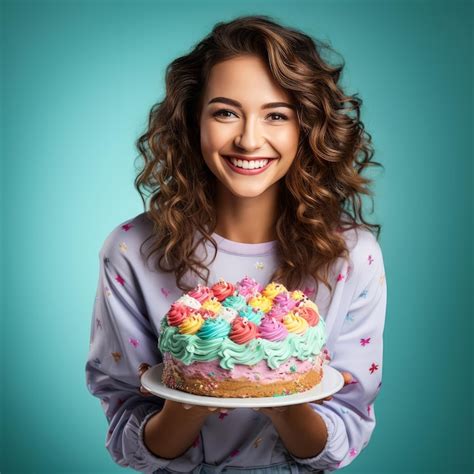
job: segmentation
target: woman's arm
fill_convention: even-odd
[[[288,451],[295,456],[302,458],[308,458],[317,456],[323,450],[326,445],[328,436],[326,425],[322,417],[311,408],[306,402],[302,404],[293,405],[283,412],[276,412],[270,416],[273,424],[278,432],[281,439]]]
[[[181,403],[166,399],[163,409],[148,419],[143,432],[144,442],[148,449],[157,456],[168,459],[173,459],[181,455],[190,448],[196,438],[200,434],[200,429],[211,412],[206,408],[203,410],[192,409],[186,410]]]

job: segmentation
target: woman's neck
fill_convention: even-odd
[[[237,197],[228,192],[218,192],[216,203],[217,224],[215,230],[218,235],[232,241],[244,243],[261,243],[276,240],[276,235],[275,226],[277,215],[278,205],[277,198],[278,186],[275,185],[265,191],[265,193],[255,197]]]

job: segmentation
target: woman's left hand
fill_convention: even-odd
[[[257,410],[269,416],[270,417],[286,411],[292,405],[286,405],[288,406],[272,407],[258,408],[254,408],[254,410]],[[344,379],[344,386],[352,382],[352,375],[348,372],[342,372]],[[330,401],[333,397],[329,395],[328,397],[310,402],[308,403],[314,403],[321,404],[325,401]]]

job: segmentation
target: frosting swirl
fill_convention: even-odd
[[[267,315],[263,318],[259,327],[259,331],[260,337],[270,341],[281,341],[285,339],[288,335],[288,331],[284,324],[283,324],[275,318]]]
[[[182,303],[191,308],[196,309],[200,308],[201,304],[198,300],[192,297],[187,294],[183,294],[176,302]]]
[[[292,310],[297,304],[297,302],[293,299],[288,291],[284,291],[276,295],[273,301],[273,304],[279,306],[283,308],[288,312]]]
[[[233,284],[229,282],[227,282],[222,278],[220,278],[219,281],[212,286],[211,289],[215,297],[221,302],[229,296],[233,295],[235,288]]]
[[[191,308],[180,302],[174,302],[171,306],[167,314],[167,318],[168,322],[171,326],[179,326],[183,321],[185,319],[191,314]]]
[[[298,307],[295,311],[295,315],[296,313],[299,317],[300,316],[306,320],[310,326],[316,326],[319,322],[319,317],[320,319],[319,313],[309,306],[305,306],[303,307]]]
[[[215,297],[211,297],[203,302],[202,307],[205,311],[206,310],[213,312],[214,314],[218,314],[221,308],[221,303]]]
[[[280,283],[272,282],[266,286],[262,292],[263,295],[266,296],[271,299],[275,298],[278,294],[283,292],[287,292],[287,291],[284,285]]]
[[[274,305],[270,311],[266,314],[270,317],[273,317],[278,320],[282,322],[283,318],[288,312],[283,306]]]
[[[292,312],[283,318],[283,323],[289,332],[294,333],[303,334],[307,330],[308,326],[308,322],[303,317],[299,316]]]
[[[239,317],[246,318],[257,325],[259,325],[263,316],[264,316],[264,313],[257,309],[253,308],[250,306],[246,305],[245,307],[241,309],[238,313]]]
[[[224,301],[223,299],[222,305],[225,307],[229,307],[234,309],[237,311],[247,306],[245,298],[241,295],[230,295],[232,296],[228,296]]]
[[[197,300],[201,303],[202,303],[207,299],[213,296],[211,289],[207,287],[200,284],[198,284],[197,287],[191,290],[187,293],[187,295]]]
[[[244,344],[249,341],[258,337],[258,330],[257,326],[246,318],[237,317],[232,323],[232,327],[230,332],[229,337],[232,341],[238,344]]]
[[[188,317],[179,325],[179,329],[180,333],[185,334],[195,334],[200,328],[203,325],[204,321],[203,317],[197,313],[193,313]]]
[[[220,317],[229,323],[233,323],[231,322],[238,316],[238,312],[235,309],[228,307],[221,306],[221,308],[218,314],[219,318]]]
[[[208,340],[211,339],[223,338],[227,337],[229,333],[231,328],[230,323],[219,317],[206,320],[197,333],[197,335],[202,339]]]
[[[248,302],[248,305],[252,306],[252,307],[262,311],[262,312],[267,313],[272,307],[272,300],[269,298],[259,293],[255,296],[250,298]]]
[[[240,295],[244,296],[247,301],[252,297],[257,295],[263,289],[256,280],[251,278],[246,275],[243,279],[239,281],[236,285],[237,290]]]

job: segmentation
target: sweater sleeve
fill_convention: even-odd
[[[126,251],[126,245],[118,239],[117,229],[106,240],[100,251],[100,266],[98,283],[92,318],[89,352],[85,368],[87,387],[91,394],[99,399],[108,422],[108,430],[105,441],[105,446],[114,461],[121,466],[130,467],[140,472],[150,473],[170,465],[179,472],[189,472],[202,461],[202,450],[195,444],[179,457],[172,459],[158,458],[144,445],[143,432],[146,421],[163,407],[165,400],[153,395],[143,395],[140,391],[140,369],[145,364],[152,366],[163,361],[157,345],[157,336],[150,323],[133,264]]]
[[[343,315],[344,320],[341,331],[333,348],[330,365],[340,371],[346,371],[352,374],[352,382],[333,395],[332,399],[322,404],[310,403],[313,409],[324,419],[328,432],[328,437],[325,448],[316,456],[311,458],[292,457],[299,463],[307,465],[315,469],[322,469],[332,471],[348,465],[358,456],[368,443],[375,427],[374,403],[381,387],[383,347],[383,335],[385,320],[387,291],[382,253],[379,245],[375,238],[363,250],[358,263],[361,268],[355,294],[352,299],[347,314]]]

